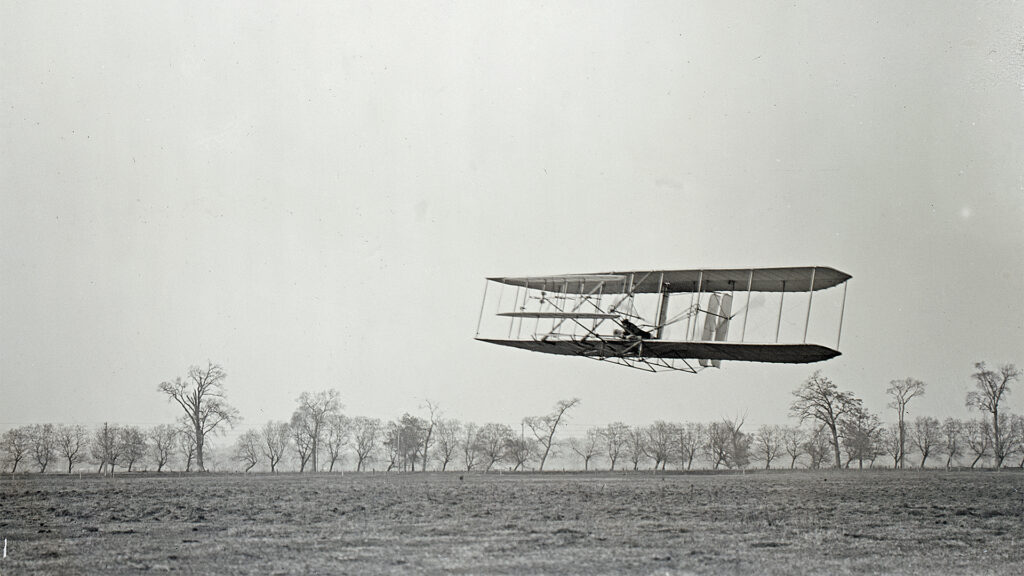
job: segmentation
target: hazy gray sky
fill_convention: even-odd
[[[817,368],[891,420],[884,390],[891,379],[913,376],[929,383],[927,395],[910,407],[918,414],[968,416],[963,404],[974,362],[1024,362],[1024,9],[1011,3],[925,2],[664,2],[267,3],[145,2],[64,3],[6,1],[0,12],[0,427],[32,422],[159,423],[178,416],[155,387],[210,359],[226,367],[229,396],[251,426],[289,416],[301,391],[336,387],[351,413],[389,418],[418,410],[429,397],[453,418],[511,423],[548,410],[558,399],[581,397],[573,424],[712,419],[746,413],[748,423],[784,422],[793,389]],[[473,341],[485,277],[626,269],[827,265],[851,274],[840,358],[817,365],[791,366],[733,363],[697,375],[644,373],[580,359],[553,357]],[[1024,410],[1024,383],[1008,401],[1014,411]]]

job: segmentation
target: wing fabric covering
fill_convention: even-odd
[[[841,355],[838,351],[824,346],[813,344],[762,344],[723,342],[643,340],[640,346],[636,341],[618,340],[599,341],[595,340],[516,340],[479,338],[485,342],[544,353],[597,358],[661,358],[722,360],[779,363],[808,363],[826,360]]]
[[[818,266],[813,267],[666,270],[662,271],[607,272],[588,274],[574,274],[536,277],[495,277],[489,279],[504,284],[554,292],[588,292],[602,286],[605,293],[612,291],[640,293],[681,292],[731,292],[735,290],[749,290],[756,292],[800,292],[825,289],[842,283],[852,277],[848,274],[829,267]]]

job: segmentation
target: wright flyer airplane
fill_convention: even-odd
[[[847,282],[852,276],[831,267],[796,267],[633,271],[529,277],[488,277],[476,333],[476,340],[537,352],[594,359],[651,371],[677,370],[695,373],[705,367],[719,367],[722,361],[781,363],[811,363],[838,357]],[[818,317],[835,315],[818,313],[812,323],[812,306],[815,294],[838,310],[838,322],[834,322],[835,348],[807,340],[813,325],[812,339],[820,334]]]

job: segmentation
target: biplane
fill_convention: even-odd
[[[837,357],[846,297],[846,285],[851,276],[832,267],[802,267],[633,271],[529,277],[487,277],[476,335],[476,340],[537,352],[594,359],[651,371],[676,370],[695,373],[706,367],[720,367],[722,361],[781,363],[813,363]],[[807,341],[814,293],[842,286],[835,348]],[[780,341],[784,303],[796,293],[807,298],[802,328]],[[748,339],[747,326],[758,315],[759,337]],[[766,310],[772,309],[777,298],[779,308],[773,319],[765,319]],[[485,311],[493,306],[495,311],[485,324]],[[497,284],[497,295],[489,288]],[[774,320],[774,338],[770,325]]]

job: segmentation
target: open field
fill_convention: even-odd
[[[0,561],[0,574],[124,574],[162,572],[237,574],[322,574],[427,573],[570,574],[800,573],[1017,574],[1024,572],[1024,475],[1018,472],[819,472],[801,471],[737,475],[625,473],[489,475],[449,473],[401,474],[130,476],[115,477],[9,476],[0,477],[0,537],[8,539],[8,557]]]

